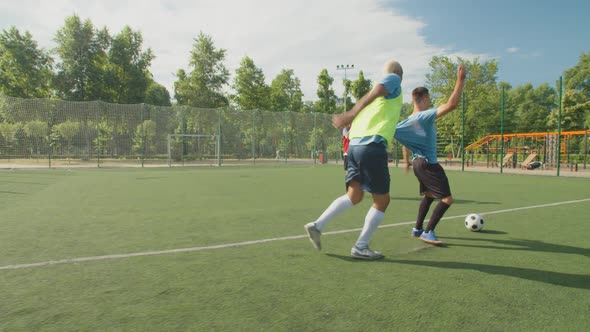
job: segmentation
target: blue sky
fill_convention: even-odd
[[[49,51],[56,47],[54,40],[56,31],[63,26],[66,17],[76,14],[83,20],[89,19],[98,28],[107,27],[111,34],[116,34],[126,25],[143,34],[145,48],[151,48],[156,56],[150,68],[155,80],[165,86],[172,94],[177,69],[188,69],[189,55],[195,38],[201,31],[213,38],[216,47],[226,49],[225,64],[233,76],[243,56],[249,56],[265,74],[268,84],[283,69],[292,69],[300,80],[305,100],[317,100],[317,76],[325,68],[335,80],[333,86],[338,95],[342,94],[344,73],[335,69],[338,64],[355,64],[355,69],[347,72],[349,78],[356,78],[360,70],[372,81],[380,80],[383,63],[391,59],[397,59],[404,68],[403,91],[406,102],[413,87],[424,85],[431,57],[437,55],[471,59],[479,57],[481,61],[496,59],[499,63],[498,80],[517,86],[531,81],[535,86],[545,82],[552,85],[565,70],[575,65],[582,52],[590,52],[590,4],[581,0],[557,0],[485,1],[449,0],[445,1],[421,0],[113,0],[21,0],[17,1],[0,1],[0,30],[15,25],[21,32],[29,31],[41,47]]]
[[[530,82],[536,86],[545,82],[553,86],[564,71],[576,65],[582,52],[590,52],[590,2],[580,0],[538,1],[530,0],[510,1],[506,0],[484,1],[453,0],[449,1],[422,1],[398,0],[386,2],[390,7],[398,10],[402,13],[422,20],[427,25],[421,30],[428,43],[439,45],[447,45],[455,49],[486,54],[498,60],[499,64],[498,80],[507,82],[515,86]]]

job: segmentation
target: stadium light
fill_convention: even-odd
[[[345,82],[347,78],[347,70],[351,70],[354,69],[354,64],[348,65],[350,64],[345,64],[347,65],[337,65],[337,70],[344,70],[344,78]],[[347,108],[347,100],[348,88],[347,90],[345,85],[344,107],[344,112],[346,112]]]

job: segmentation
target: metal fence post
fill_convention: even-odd
[[[290,112],[291,111],[285,111],[285,120],[284,124],[285,126],[284,131],[285,135],[284,148],[284,158],[286,164],[287,162],[288,158],[289,142],[289,138],[288,140],[289,134],[289,122],[290,116],[289,118]]]
[[[100,120],[99,110],[102,106],[102,102],[98,100],[99,105],[99,109],[95,109],[95,116],[96,128],[97,138],[96,136],[97,144],[97,168],[100,168],[100,161],[101,145],[100,128],[99,124]]]
[[[256,116],[256,110],[253,110],[252,113],[252,130],[253,128],[252,135],[252,156],[253,164],[257,163],[256,162],[256,152],[255,148],[256,136],[256,126],[255,122]]]
[[[460,170],[464,171],[465,165],[465,147],[464,143],[465,135],[465,110],[464,93],[461,94],[462,112],[462,128],[461,147],[461,151],[462,169]]]
[[[317,113],[315,111],[313,114],[313,149],[312,153],[313,159],[314,164],[316,164],[317,140],[316,118]]]
[[[501,144],[500,150],[501,148],[500,163],[500,173],[503,173],[503,169],[504,161],[503,162],[504,156],[504,116],[505,96],[505,88],[503,85],[502,89],[501,100],[501,140],[500,144]]]
[[[562,76],[560,76],[559,83],[559,104],[558,123],[558,127],[557,148],[557,176],[560,176],[561,158],[560,153],[561,155],[561,126],[562,104],[562,87],[563,83],[562,80]]]
[[[217,166],[221,168],[221,155],[222,149],[221,145],[222,141],[221,139],[222,131],[222,116],[223,108],[218,108],[218,125],[217,146]]]
[[[142,103],[141,112],[141,116],[142,136],[142,146],[141,161],[141,165],[142,169],[144,167],[144,163],[146,148],[146,136],[144,120],[144,109],[146,105],[145,103]]]

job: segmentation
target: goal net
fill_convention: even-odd
[[[168,134],[168,166],[182,166],[213,165],[220,166],[221,162],[219,144],[219,135],[184,134]]]

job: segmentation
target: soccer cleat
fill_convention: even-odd
[[[355,246],[351,249],[351,255],[353,258],[371,260],[380,259],[385,257],[382,253],[375,251],[372,250],[368,247],[361,249]]]
[[[321,240],[320,242],[321,232],[316,228],[315,223],[311,222],[305,225],[304,226],[304,227],[308,235],[309,239],[313,245],[317,250],[321,250]]]
[[[417,230],[419,229],[413,228],[411,234],[414,237],[420,237],[424,231],[423,229]]]
[[[420,235],[420,239],[425,242],[435,245],[441,245],[444,243],[438,239],[435,234],[434,230],[429,231],[431,232],[424,232]]]

